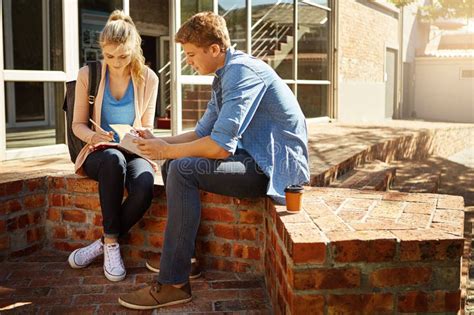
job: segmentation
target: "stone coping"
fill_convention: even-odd
[[[333,188],[307,188],[304,194],[303,209],[299,214],[289,214],[284,206],[269,206],[270,213],[273,218],[280,237],[284,240],[290,256],[295,264],[305,263],[328,264],[336,262],[377,262],[396,259],[403,261],[434,259],[457,258],[461,256],[463,244],[464,204],[463,198],[458,196],[431,194],[415,194],[395,192],[380,192]]]

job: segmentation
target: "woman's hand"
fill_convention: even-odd
[[[109,142],[114,140],[114,132],[110,131],[109,132],[97,131],[93,136],[91,139],[90,145],[94,145],[101,142]]]
[[[151,139],[155,138],[155,137],[151,131],[150,129],[144,128],[135,128],[135,130],[141,138],[146,139]]]
[[[156,160],[166,159],[166,150],[169,144],[163,140],[154,136],[152,139],[135,139],[134,141],[137,145],[142,154],[151,159]]]

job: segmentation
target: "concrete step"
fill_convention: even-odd
[[[418,193],[437,193],[440,184],[441,170],[433,170],[433,168],[424,161],[403,160],[405,161],[394,161],[390,163],[391,166],[397,168],[397,177],[389,189],[403,192]]]
[[[337,180],[330,184],[330,187],[345,188],[368,190],[385,191],[390,185],[396,174],[396,169],[383,162],[378,160],[367,162],[363,165],[348,171],[337,178]]]

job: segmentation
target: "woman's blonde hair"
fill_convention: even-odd
[[[140,82],[144,81],[144,75],[143,73],[145,65],[145,60],[141,46],[141,38],[132,19],[121,10],[115,10],[110,15],[107,22],[100,35],[100,42],[101,48],[110,43],[118,44],[122,44],[130,49],[131,53],[131,62],[130,64],[131,74],[135,81]]]

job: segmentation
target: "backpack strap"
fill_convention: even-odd
[[[101,65],[100,61],[95,61],[91,62],[87,62],[87,64],[89,68],[89,86],[88,97],[88,101],[91,106],[93,106],[98,90],[98,88],[101,78]]]
[[[101,72],[102,70],[100,61],[94,61],[90,62],[86,62],[89,69],[89,80],[88,91],[89,113],[89,117],[92,117],[95,99],[97,94],[99,85],[101,78]],[[89,126],[90,128],[90,124],[89,122]]]

